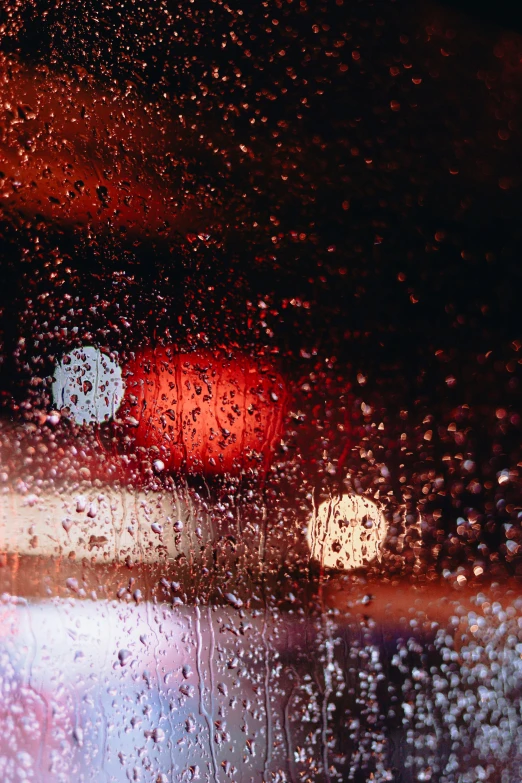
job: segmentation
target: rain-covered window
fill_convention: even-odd
[[[428,2],[269,0],[250,3],[8,0],[0,12],[0,782],[363,783],[514,783],[522,778],[522,616],[521,377],[522,38],[512,29]]]

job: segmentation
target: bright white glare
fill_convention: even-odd
[[[93,346],[86,346],[74,350],[64,355],[55,368],[52,390],[54,403],[58,409],[69,408],[71,417],[78,424],[100,423],[114,417],[123,397],[124,387],[121,367],[111,358]]]
[[[347,494],[320,503],[314,513],[307,530],[307,539],[312,558],[327,568],[337,569],[345,571],[363,567],[376,559],[380,560],[383,543],[386,535],[387,525],[383,511],[375,502],[363,496]]]
[[[0,494],[0,551],[22,555],[36,555],[44,557],[68,557],[72,552],[77,560],[85,559],[91,562],[124,562],[129,559],[135,562],[155,563],[164,554],[172,560],[183,554],[189,559],[197,558],[210,534],[210,523],[206,512],[186,489],[151,493],[107,486],[102,489],[86,486],[81,492],[73,487],[60,486],[59,491],[42,492],[38,495],[20,494],[12,487]]]

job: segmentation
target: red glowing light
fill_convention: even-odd
[[[130,426],[135,446],[144,449],[166,469],[208,474],[237,473],[252,468],[267,467],[276,444],[283,431],[283,420],[287,399],[287,391],[282,377],[271,367],[266,367],[244,355],[229,357],[223,353],[204,351],[189,354],[177,353],[170,346],[139,352],[124,370],[125,394],[120,416]]]

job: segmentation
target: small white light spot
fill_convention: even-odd
[[[92,345],[73,350],[64,356],[55,369],[52,391],[54,403],[58,409],[68,408],[74,421],[78,424],[101,423],[114,417],[123,397],[124,389],[121,367],[111,358]]]
[[[363,496],[346,494],[341,497],[322,502],[317,508],[307,529],[307,539],[312,559],[321,563],[324,567],[345,570],[350,570],[363,567],[376,559],[380,560],[382,547],[386,535],[387,525],[383,511],[375,502]]]

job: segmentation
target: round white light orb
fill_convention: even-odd
[[[307,530],[307,539],[311,554],[311,558],[327,568],[345,571],[364,567],[376,559],[380,560],[387,529],[387,524],[383,511],[379,505],[368,498],[358,495],[347,494],[321,502],[315,510]]]
[[[55,368],[52,392],[54,403],[58,409],[68,408],[71,416],[77,424],[101,423],[114,417],[123,397],[124,389],[121,367],[110,357],[91,345],[75,349],[64,355]]]

